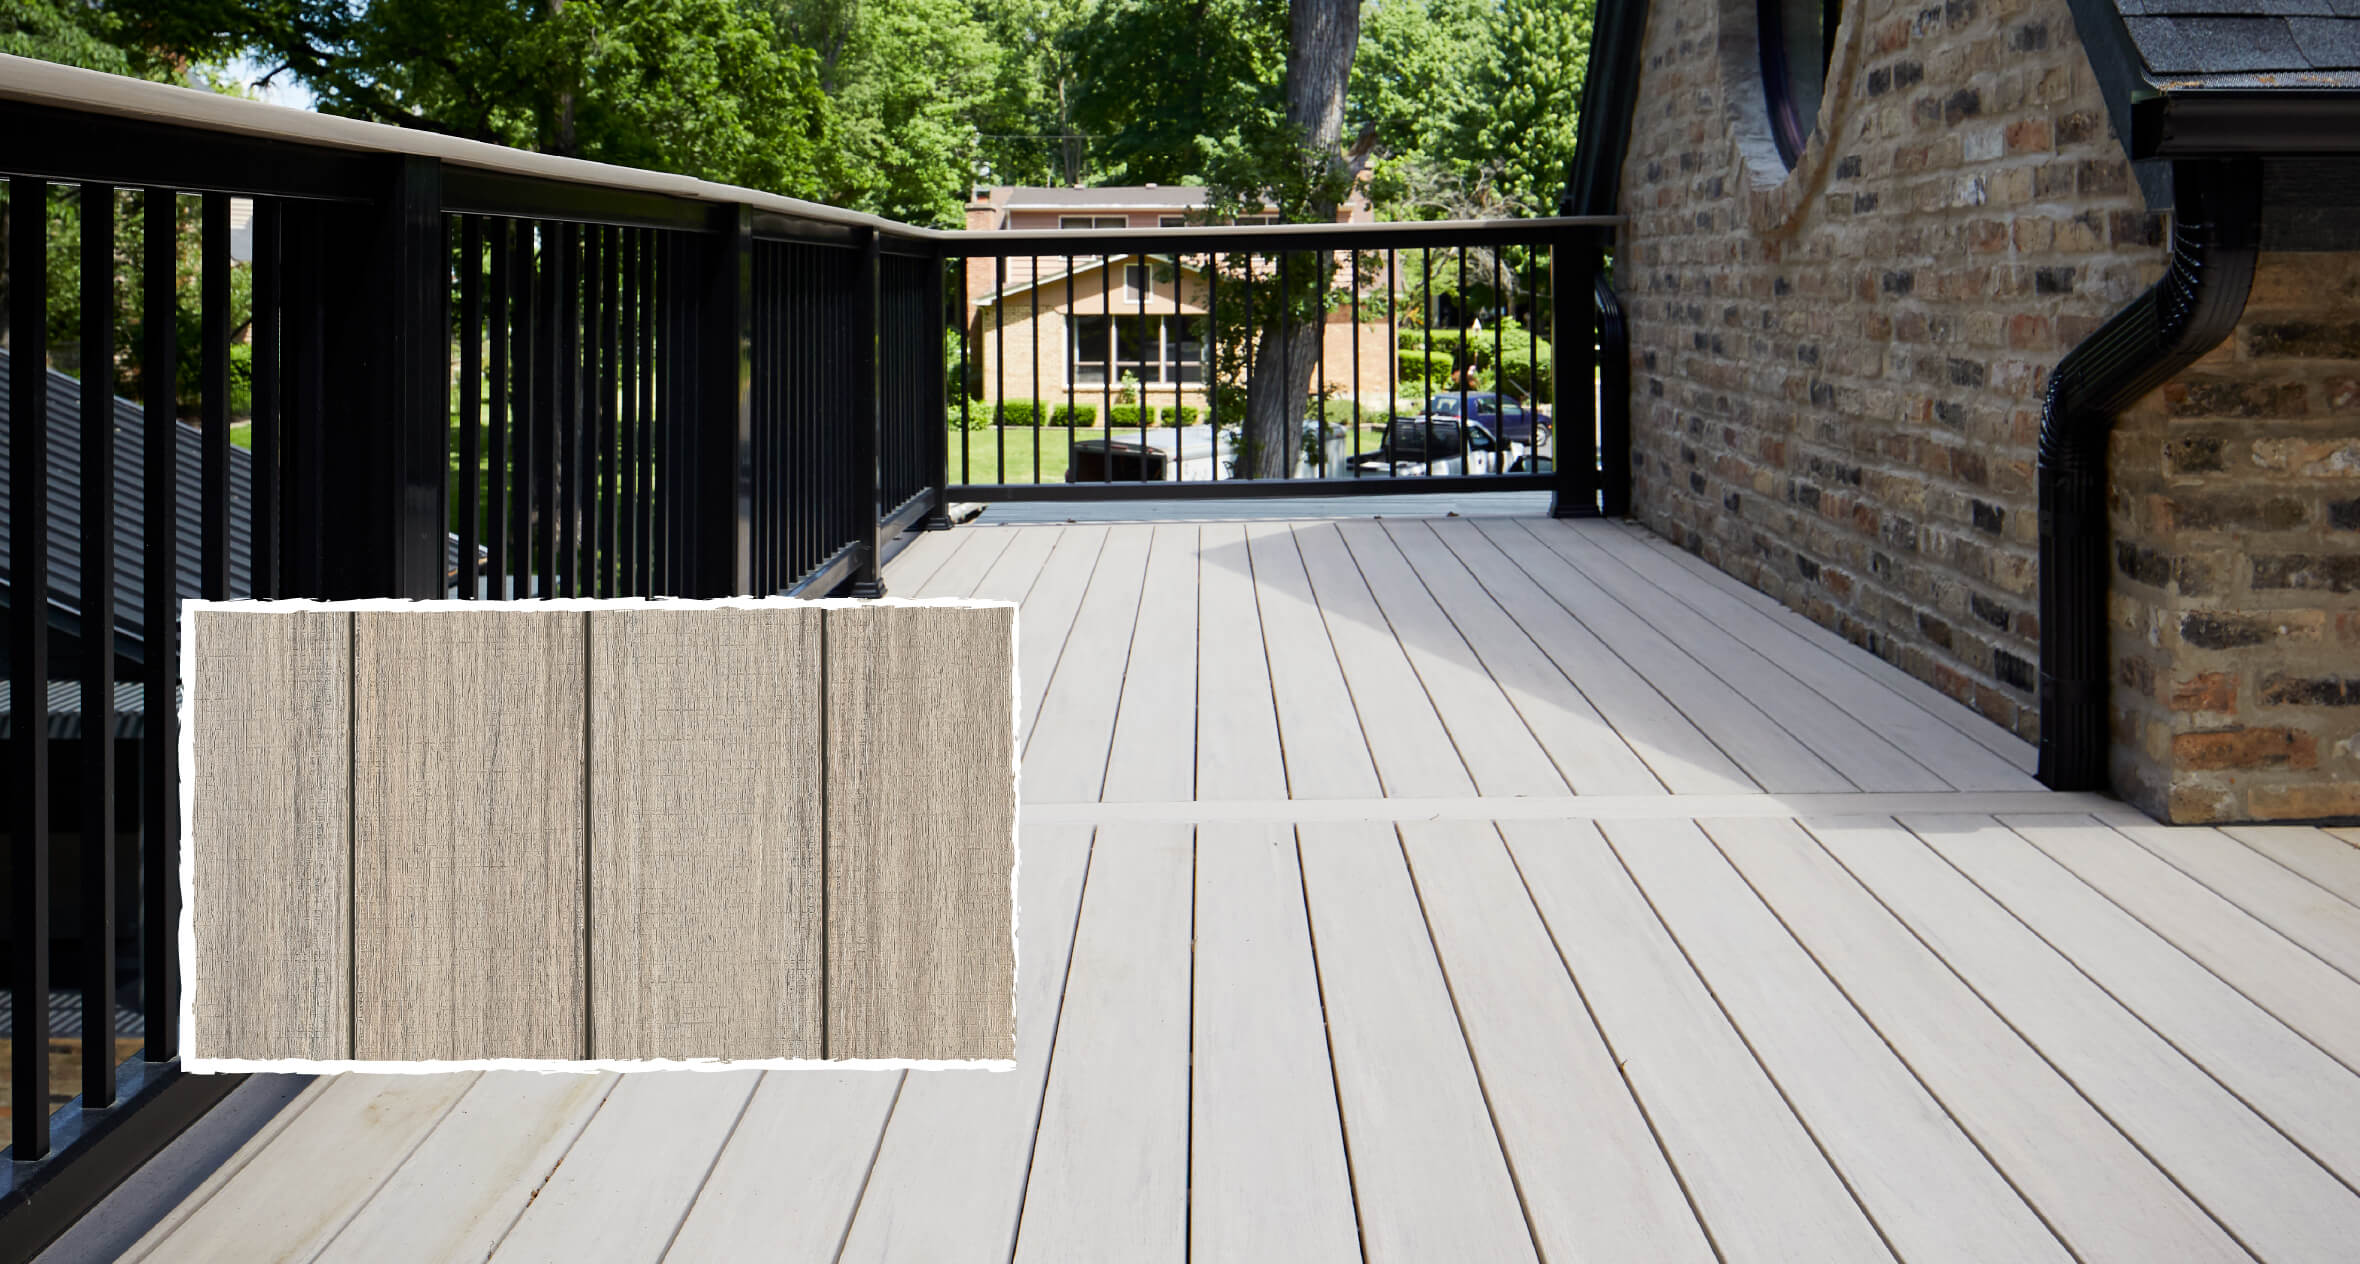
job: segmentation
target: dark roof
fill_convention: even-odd
[[[1091,188],[1011,187],[1004,205],[1009,208],[1038,209],[1188,208],[1205,204],[1208,190],[1200,186],[1116,186]]]
[[[2283,79],[2287,86],[2360,86],[2360,0],[2113,0],[2128,35],[2150,76],[2178,88],[2194,86],[2265,86]]]
[[[55,628],[78,636],[82,601],[80,383],[69,375],[48,370],[49,511],[49,592]],[[114,402],[116,476],[113,502],[116,628],[120,653],[137,661],[142,654],[144,550],[144,412],[136,403],[118,397]],[[176,558],[176,591],[182,599],[201,596],[202,436],[197,428],[176,422],[176,519],[180,544]],[[228,584],[233,595],[250,593],[251,454],[232,447],[229,468],[231,554]],[[11,362],[8,352],[0,351],[0,593],[9,590],[8,547],[13,520],[10,511],[8,402]]]

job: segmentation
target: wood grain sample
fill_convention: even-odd
[[[827,1052],[829,1057],[1009,1058],[1014,1050],[1011,870],[1014,860],[1014,610],[1007,607],[847,606],[826,612],[828,911]]]
[[[213,609],[196,611],[188,619],[190,741],[221,774],[196,780],[187,841],[195,872],[189,917],[202,970],[191,978],[191,1048],[203,1057],[332,1059],[350,1057],[349,708],[351,614],[325,610],[273,613]]]
[[[480,611],[360,612],[353,615],[354,1056],[361,1059],[576,1058],[584,1056],[584,612],[502,609]]]
[[[820,610],[809,605],[748,609],[592,611],[590,617],[590,1052],[595,1058],[822,1057]]]

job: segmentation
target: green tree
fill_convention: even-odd
[[[1214,184],[1224,172],[1254,185],[1264,167],[1286,165],[1292,148],[1283,143],[1289,12],[1288,0],[1107,0],[1069,34],[1067,45],[1081,73],[1073,89],[1073,119],[1088,134],[1095,181],[1110,184]]]
[[[815,196],[827,142],[827,110],[811,52],[784,45],[744,0],[249,0],[151,0],[125,12],[125,32],[136,43],[200,60],[246,53],[305,85],[322,111],[570,156],[659,169],[783,193]]]
[[[1554,213],[1563,191],[1578,132],[1579,105],[1596,0],[1501,0],[1491,20],[1491,53],[1479,62],[1469,105],[1458,116],[1451,140],[1463,164],[1488,160],[1498,163],[1496,184],[1503,201],[1541,215]]]
[[[775,12],[782,40],[812,53],[820,87],[831,103],[833,134],[824,192],[830,202],[914,222],[957,227],[977,153],[978,124],[1001,85],[996,74],[1004,54],[969,0],[782,0]]]

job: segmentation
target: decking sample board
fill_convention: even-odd
[[[187,847],[196,898],[186,906],[201,971],[186,974],[191,1018],[185,1037],[202,1049],[251,1058],[333,1059],[351,1057],[350,850],[350,613],[311,610],[295,613],[209,611],[188,622],[189,744],[226,775],[198,779],[192,787]]]
[[[765,600],[724,602],[198,603],[191,608],[189,787],[193,1022],[183,1053],[198,1070],[238,1070],[295,1059],[312,1071],[413,1062],[625,1065],[676,1059],[1008,1060],[1014,1053],[1012,909],[1015,737],[1013,606]]]
[[[856,847],[831,847],[827,872],[827,1049],[830,1057],[1009,1058],[1015,1055],[1011,870],[1014,864],[1014,611],[1007,607],[843,607],[826,611],[826,825],[830,840],[860,840]]]
[[[354,1057],[363,1060],[461,1059],[495,1048],[519,1057],[562,1059],[584,1056],[583,935],[583,613],[510,609],[487,612],[356,612],[352,617]]]

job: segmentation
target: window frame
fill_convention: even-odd
[[[1782,160],[1790,170],[1797,164],[1815,129],[1820,106],[1828,89],[1827,77],[1832,65],[1835,40],[1842,13],[1842,0],[1756,0],[1761,75],[1770,130]],[[1792,51],[1787,46],[1785,20],[1789,4],[1816,3],[1820,10],[1820,47],[1815,50],[1819,60],[1821,93],[1806,109],[1795,96]]]

